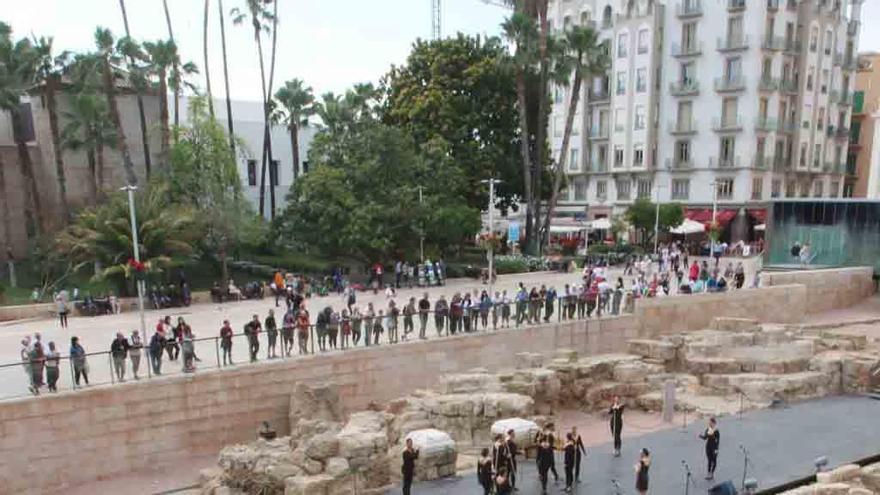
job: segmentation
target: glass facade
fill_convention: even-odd
[[[768,265],[795,265],[800,263],[792,257],[791,251],[794,244],[809,245],[810,258],[809,266],[874,266],[876,272],[880,267],[880,202],[861,200],[816,200],[812,201],[784,200],[774,202],[769,209],[766,235],[769,248],[766,261]]]

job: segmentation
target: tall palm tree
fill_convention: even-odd
[[[174,93],[173,112],[174,110],[174,125],[175,127],[179,126],[179,116],[180,90],[180,85],[173,82],[180,81],[179,66],[179,61],[173,65],[170,85]],[[174,42],[174,36],[170,13],[168,6],[167,0],[163,0],[163,7],[170,42]]]
[[[12,263],[13,255],[12,250],[11,218],[8,200],[9,196],[6,189],[5,165],[2,159],[2,155],[0,155],[0,215],[2,215],[3,233],[4,231],[3,242],[4,255],[7,257],[7,263]]]
[[[309,117],[315,113],[314,105],[315,101],[312,88],[304,85],[303,81],[294,79],[285,83],[275,94],[276,108],[275,119],[286,126],[290,134],[293,157],[293,179],[296,180],[300,167],[298,132],[301,126],[307,126]]]
[[[155,42],[144,42],[143,46],[150,63],[151,72],[157,76],[160,108],[161,143],[161,163],[167,167],[170,150],[170,130],[168,96],[168,73],[176,64],[177,56],[176,47],[172,41],[159,40]]]
[[[151,158],[148,133],[145,114],[143,98],[143,84],[139,84],[136,79],[132,78],[133,86],[135,90],[138,109],[142,143],[144,152],[144,159],[146,176],[149,178],[151,171]],[[119,0],[120,7],[123,19],[127,39],[132,40],[125,4],[125,0]],[[136,72],[134,56],[130,53],[127,56],[130,76],[134,76]],[[129,47],[134,46],[130,42]],[[127,144],[123,147],[127,150]]]
[[[64,113],[66,123],[61,134],[61,142],[64,149],[69,149],[73,151],[85,151],[90,174],[89,186],[90,202],[94,206],[103,195],[105,183],[104,178],[104,151],[106,147],[115,147],[117,141],[116,136],[116,131],[109,122],[110,118],[106,101],[94,93],[84,92],[70,98],[70,110]]]
[[[99,65],[103,90],[107,101],[110,118],[116,130],[117,146],[123,158],[123,166],[126,173],[127,183],[131,185],[137,184],[137,178],[120,114],[116,94],[116,84],[119,73],[120,58],[114,44],[113,34],[107,29],[99,27],[96,31],[95,36],[97,51],[96,55]]]
[[[41,201],[34,174],[34,169],[25,134],[25,122],[20,99],[37,83],[39,54],[29,39],[13,40],[11,28],[4,23],[0,23],[0,110],[4,110],[10,114],[13,130],[13,138],[17,148],[19,164],[25,187],[25,206],[24,211],[27,231],[29,236],[42,233],[44,220]]]
[[[209,24],[209,8],[210,0],[205,0],[204,4],[203,27],[203,50],[204,70],[206,86],[208,110],[211,117],[214,118],[213,95],[211,88],[211,84],[209,68],[208,32]]]
[[[267,8],[267,4],[275,0],[245,0],[245,11],[237,7],[232,9],[231,13],[234,25],[240,25],[249,21],[254,33],[254,38],[258,53],[258,60],[260,68],[261,86],[262,90],[261,94],[264,113],[264,137],[262,153],[263,153],[261,169],[260,191],[259,214],[264,217],[265,207],[265,194],[266,190],[265,183],[270,134],[269,129],[269,90],[267,83],[262,39],[263,33],[271,33],[274,29],[275,19],[273,13]],[[274,188],[270,187],[271,193],[274,199]],[[274,207],[271,215],[274,216]]]
[[[63,52],[57,56],[53,56],[53,38],[40,38],[33,41],[39,57],[38,78],[41,84],[43,100],[48,113],[58,187],[60,206],[63,213],[62,218],[69,219],[69,210],[67,202],[67,192],[66,177],[63,156],[63,150],[61,146],[56,91],[60,90],[62,74],[66,71],[70,63],[71,57],[69,52]]]
[[[228,66],[225,31],[225,13],[223,7],[222,0],[218,0],[218,7],[220,15],[220,25],[223,66],[226,100],[227,116],[228,132],[231,149],[234,155],[236,148],[235,145],[233,119],[230,90],[228,70]]]
[[[547,211],[542,230],[542,246],[546,246],[549,241],[549,232],[552,217],[556,207],[568,158],[571,135],[575,116],[580,101],[583,80],[590,80],[594,75],[603,74],[608,70],[610,61],[596,30],[582,26],[574,26],[565,33],[561,51],[561,56],[556,66],[559,70],[555,77],[557,84],[566,84],[573,78],[560,154],[557,161],[553,185]]]

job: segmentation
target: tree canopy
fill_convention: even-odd
[[[656,205],[647,198],[637,198],[628,208],[625,215],[628,222],[633,228],[642,232],[642,238],[646,243],[653,239],[654,226],[657,215]],[[659,210],[659,231],[664,232],[681,224],[684,218],[684,214],[682,206],[677,203],[669,203],[665,204],[661,204]]]

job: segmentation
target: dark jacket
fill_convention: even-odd
[[[127,339],[123,338],[121,339],[117,338],[112,341],[110,351],[111,349],[111,355],[115,358],[123,358],[126,356],[130,346]]]

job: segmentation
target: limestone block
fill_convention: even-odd
[[[339,441],[335,432],[325,432],[310,438],[304,443],[305,454],[312,459],[323,460],[333,457],[339,452]]]
[[[711,327],[715,330],[733,332],[740,332],[744,331],[753,332],[761,330],[758,320],[744,318],[722,317],[717,317],[713,319]]]
[[[875,495],[877,492],[865,488],[859,487],[851,487],[847,493],[847,495]]]
[[[733,358],[713,357],[694,357],[688,356],[685,362],[685,367],[688,373],[699,375],[708,373],[719,374],[726,374],[737,373],[741,371],[741,364]]]
[[[337,384],[325,383],[313,385],[308,385],[303,382],[297,382],[290,399],[290,426],[296,425],[301,419],[322,420],[334,422],[342,421],[343,415]]]
[[[656,359],[665,362],[671,362],[676,359],[677,351],[676,345],[668,341],[645,339],[634,339],[627,342],[628,350],[629,353],[641,356],[645,358]]]
[[[537,423],[533,421],[516,417],[514,418],[508,418],[495,421],[490,428],[490,432],[493,437],[497,434],[506,434],[508,430],[513,430],[516,438],[516,442],[519,448],[524,449],[532,447],[534,439],[540,429]]]
[[[573,363],[577,362],[578,358],[578,352],[575,350],[562,348],[564,349],[557,349],[555,353],[555,359],[560,359],[568,362]]]
[[[326,474],[321,474],[313,476],[289,478],[286,482],[284,493],[286,495],[322,495],[326,494],[329,487],[333,482],[333,477]]]
[[[515,354],[516,367],[517,369],[538,368],[543,365],[543,355],[539,353],[524,352]]]
[[[349,472],[349,463],[345,458],[337,457],[328,459],[324,467],[324,472],[329,475],[335,478],[341,477]]]
[[[416,479],[421,480],[430,480],[447,475],[449,465],[455,466],[457,456],[456,443],[448,433],[435,429],[427,429],[411,432],[406,438],[412,439],[414,447],[419,450],[419,456],[416,462]]]
[[[444,393],[448,394],[459,393],[468,393],[496,391],[501,390],[501,385],[497,375],[486,373],[464,373],[447,375],[440,378],[439,390]]]
[[[630,383],[637,382],[644,382],[648,376],[658,374],[665,373],[666,369],[663,365],[649,364],[642,361],[636,361],[618,364],[614,367],[612,376],[615,381]]]
[[[880,463],[877,463],[863,467],[860,474],[862,483],[868,488],[872,490],[875,493],[880,493]]]
[[[595,380],[606,379],[610,379],[612,375],[615,365],[624,362],[639,361],[639,356],[628,354],[604,354],[580,359],[574,366],[577,378],[591,377]]]
[[[310,458],[306,458],[302,464],[302,468],[304,472],[310,475],[315,475],[319,474],[324,470],[324,466],[322,462]]]

